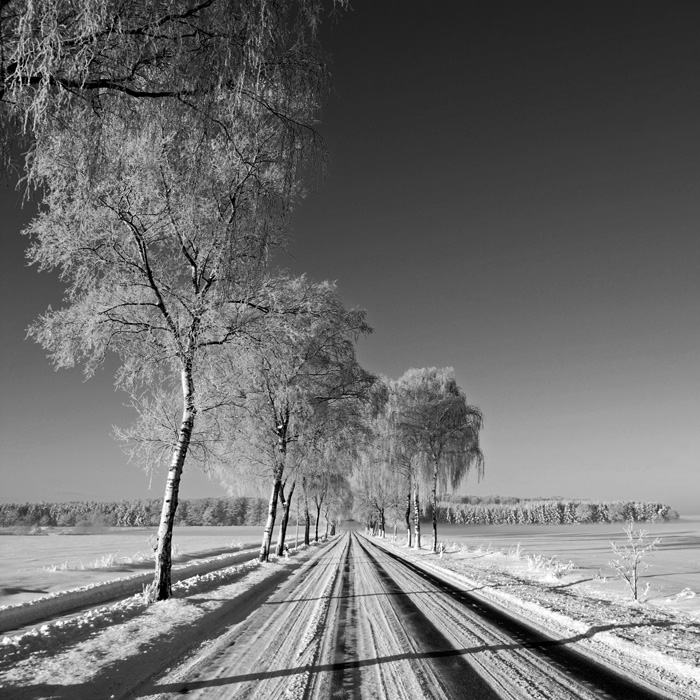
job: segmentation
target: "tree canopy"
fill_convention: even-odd
[[[248,322],[267,314],[263,306],[269,250],[285,241],[287,216],[300,196],[320,146],[314,127],[326,82],[326,66],[314,37],[322,8],[313,0],[291,3],[257,0],[12,0],[0,4],[0,116],[8,139],[23,137],[28,150],[24,168],[26,181],[41,196],[40,212],[27,230],[32,239],[28,258],[41,269],[57,269],[66,286],[65,307],[47,312],[30,330],[59,368],[82,363],[89,377],[111,352],[121,360],[115,381],[139,400],[170,395],[179,386],[182,415],[173,444],[159,535],[158,565],[152,595],[159,599],[170,596],[170,543],[180,480],[196,420],[200,378],[219,348],[238,337]]]
[[[0,1],[0,115],[8,128],[2,132],[11,138],[21,131],[25,136],[32,152],[40,152],[58,129],[76,133],[88,129],[92,136],[91,166],[100,160],[101,139],[111,133],[105,115],[116,117],[130,129],[141,129],[154,105],[167,110],[176,122],[187,123],[191,140],[196,142],[202,134],[218,134],[225,142],[236,143],[243,124],[249,128],[262,120],[276,127],[283,136],[273,147],[285,149],[286,164],[299,163],[298,148],[300,140],[317,138],[311,127],[329,75],[315,37],[321,17],[321,3],[313,0],[291,3],[261,0],[6,0]],[[29,158],[27,175],[36,184],[42,184],[42,177]]]
[[[380,530],[384,532],[384,520],[388,512],[398,516],[401,501],[406,505],[404,513],[410,547],[411,541],[410,521],[411,500],[413,501],[415,537],[413,545],[420,548],[420,519],[421,505],[426,502],[432,507],[433,533],[433,551],[437,546],[437,519],[438,491],[445,492],[457,489],[471,470],[475,469],[480,479],[483,473],[484,460],[479,444],[479,435],[483,422],[481,411],[467,402],[466,396],[457,383],[452,368],[409,369],[397,380],[384,380],[388,396],[384,409],[374,420],[374,439],[372,448],[356,471],[357,500],[378,524]],[[425,490],[429,490],[429,499],[425,498]]]
[[[367,401],[375,377],[360,367],[355,355],[355,341],[371,331],[365,320],[364,311],[344,307],[333,283],[312,283],[302,277],[288,279],[279,285],[267,305],[270,310],[258,335],[250,338],[249,361],[245,374],[247,381],[242,385],[246,401],[231,415],[235,423],[232,434],[240,447],[232,449],[234,469],[253,467],[272,482],[268,522],[260,554],[262,561],[268,558],[278,499],[288,467],[290,447],[301,443],[306,450],[317,449],[320,435],[328,434],[321,429],[331,427],[336,404]],[[224,479],[237,478],[225,466]],[[292,462],[300,463],[302,455],[292,455]]]

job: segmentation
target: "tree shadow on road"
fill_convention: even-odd
[[[641,623],[594,625],[584,632],[570,637],[557,640],[528,640],[499,644],[483,644],[470,647],[441,649],[426,651],[407,652],[399,654],[327,664],[311,665],[248,673],[168,684],[164,683],[148,687],[141,695],[164,693],[182,694],[201,689],[255,682],[306,674],[334,673],[405,661],[448,659],[452,657],[464,657],[467,661],[470,656],[485,652],[492,653],[530,649],[542,652],[549,648],[563,647],[585,639],[589,639],[600,633],[618,629],[653,626],[660,627],[672,626],[673,622],[659,622],[657,623]]]
[[[196,690],[291,677],[302,674],[334,673],[405,661],[448,659],[454,657],[464,657],[468,661],[470,656],[485,652],[492,653],[530,649],[546,653],[547,649],[564,647],[604,632],[620,629],[639,627],[669,627],[676,623],[665,622],[594,625],[584,632],[566,638],[555,640],[544,639],[515,641],[511,643],[493,644],[482,644],[469,647],[436,649],[427,651],[419,651],[334,663],[301,666],[174,683],[146,684],[129,697],[140,697],[161,693],[182,694]],[[41,683],[28,686],[4,685],[7,696],[17,700],[69,700],[89,697],[98,688],[106,688],[109,684],[107,676],[113,681],[131,675],[130,667],[133,662],[140,667],[144,659],[127,659],[118,663],[99,678],[88,683],[62,685]],[[700,624],[695,624],[691,627],[700,628]]]

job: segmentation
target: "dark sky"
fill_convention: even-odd
[[[522,3],[390,0],[356,1],[335,26],[324,26],[323,41],[333,60],[334,88],[321,126],[330,154],[327,181],[300,206],[294,218],[294,242],[283,264],[317,279],[336,279],[347,304],[366,308],[375,333],[359,347],[366,368],[395,378],[411,367],[451,365],[468,396],[485,414],[486,479],[465,485],[469,492],[597,498],[661,499],[686,513],[700,512],[700,496],[694,487],[700,462],[700,196],[700,6],[690,2]],[[162,486],[128,464],[109,434],[111,425],[130,421],[123,397],[112,390],[111,368],[84,384],[79,370],[53,373],[38,347],[23,339],[26,326],[50,304],[60,306],[60,283],[22,265],[21,214],[13,210],[14,191],[2,191],[2,336],[1,461],[3,501],[161,496]],[[219,486],[190,471],[183,478],[184,497],[222,493]]]

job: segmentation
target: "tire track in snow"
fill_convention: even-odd
[[[356,628],[358,613],[355,597],[353,593],[355,585],[355,577],[353,555],[353,541],[350,537],[343,563],[342,581],[339,588],[338,619],[334,659],[335,669],[332,676],[330,697],[334,700],[359,700],[360,682],[360,674],[356,666],[357,658],[357,632]]]
[[[369,550],[368,546],[358,540],[358,547],[375,570],[386,592],[386,600],[396,611],[413,643],[413,649],[410,655],[416,666],[428,664],[435,675],[430,683],[424,678],[422,690],[426,697],[448,698],[473,697],[482,700],[499,700],[499,696],[492,688],[455,647],[440,629],[441,625],[430,620],[415,603],[414,598],[428,593],[423,585],[402,587]]]
[[[341,559],[347,543],[346,538],[340,538],[325,547],[297,571],[262,605],[242,622],[223,632],[215,643],[203,650],[198,658],[189,660],[187,668],[177,669],[158,680],[148,690],[147,697],[163,699],[183,696],[212,700],[235,698],[255,698],[259,700],[302,700],[308,697],[324,697],[310,693],[314,680],[313,670],[317,665],[328,622],[328,613]]]
[[[663,700],[666,696],[650,690],[619,674],[578,654],[561,641],[550,639],[471,595],[466,591],[450,584],[376,545],[371,545],[365,540],[393,578],[405,588],[420,586],[421,582],[429,584],[433,590],[429,595],[414,595],[413,599],[427,618],[440,625],[455,647],[468,656],[505,698],[578,698],[626,700]]]

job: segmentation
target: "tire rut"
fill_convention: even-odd
[[[353,556],[353,539],[351,536],[343,563],[342,580],[339,592],[338,616],[339,616],[335,647],[334,669],[331,684],[331,693],[330,697],[334,700],[361,700],[360,683],[359,660],[357,648],[357,625],[358,611],[355,597],[352,592],[355,588],[355,576]]]
[[[387,591],[388,598],[397,610],[409,633],[421,650],[420,656],[429,660],[436,671],[445,696],[449,698],[466,697],[477,697],[481,700],[500,700],[500,696],[494,690],[464,657],[462,654],[413,601],[410,594],[403,589],[363,544],[358,541],[358,545],[373,563],[380,578]]]

